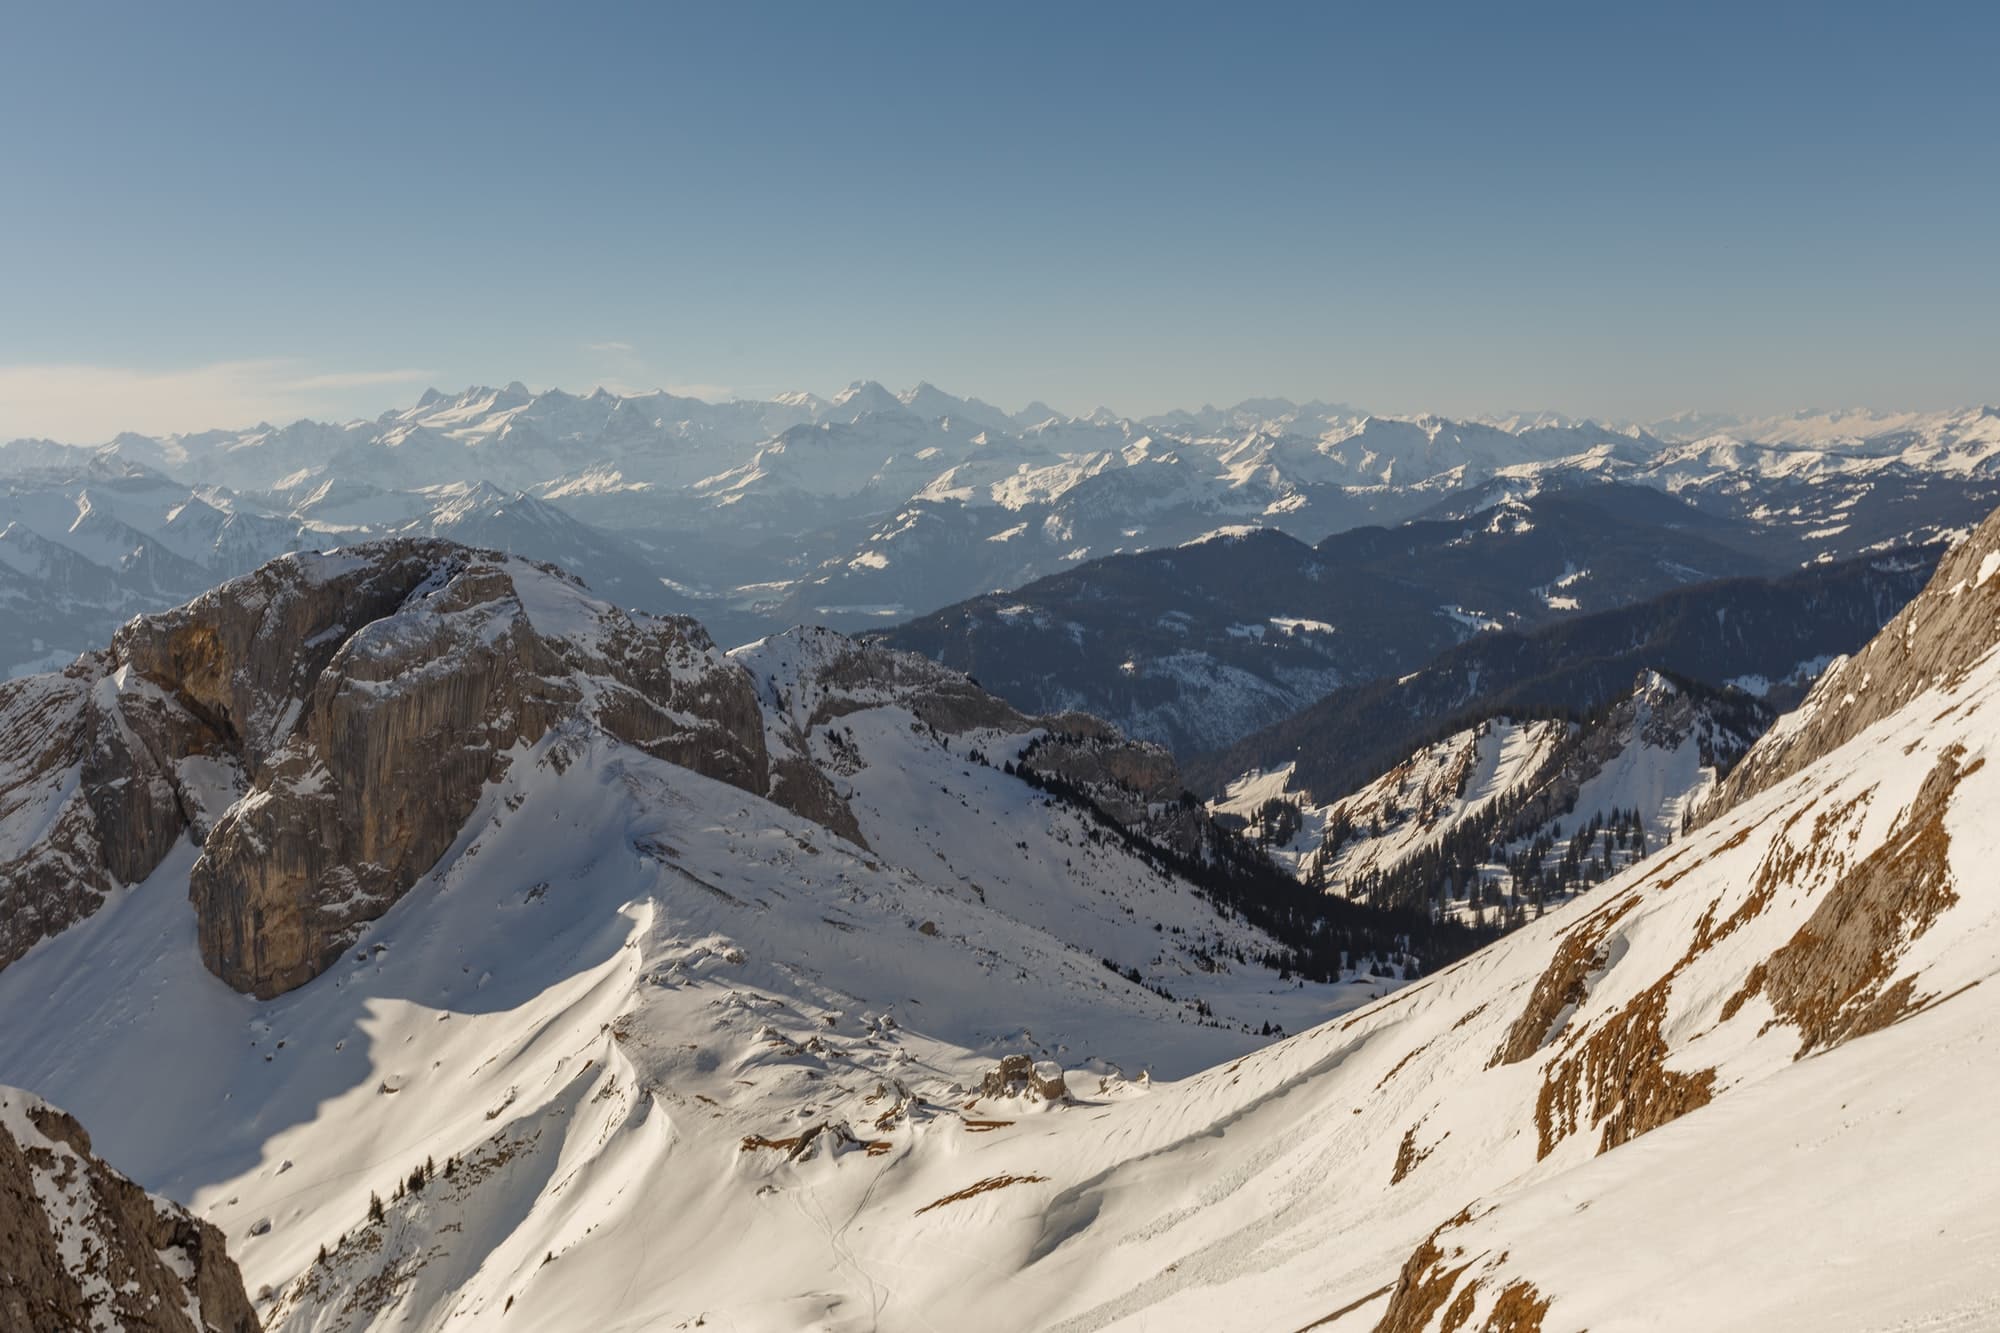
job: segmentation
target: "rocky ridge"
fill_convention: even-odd
[[[125,1333],[255,1333],[260,1326],[220,1231],[177,1205],[149,1194],[96,1157],[88,1134],[74,1118],[19,1089],[0,1087],[0,1326],[10,1330],[115,1329]]]
[[[944,742],[970,736],[1023,738],[1019,764],[1024,771],[1065,782],[1087,794],[1107,816],[1126,826],[1146,821],[1158,805],[1175,800],[1182,789],[1178,767],[1163,747],[1125,738],[1114,727],[1085,713],[1029,716],[987,692],[972,678],[918,655],[820,628],[801,627],[738,649],[730,656],[751,671],[766,713],[773,799],[866,845],[838,791],[840,772],[852,762],[839,720],[863,709],[900,705],[909,709],[916,723]],[[995,753],[991,762],[1012,762]]]
[[[1582,718],[1495,715],[1419,748],[1381,775],[1331,803],[1318,804],[1294,785],[1294,766],[1245,776],[1211,807],[1245,828],[1288,873],[1325,890],[1382,905],[1476,916],[1487,908],[1507,923],[1566,898],[1673,841],[1684,829],[1684,815],[1706,797],[1772,721],[1771,710],[1750,696],[1644,671],[1624,696]]]
[[[1996,512],[1944,556],[1923,594],[1909,603],[1861,650],[1828,666],[1798,709],[1781,720],[1724,783],[1709,808],[1711,813],[1725,810],[1778,783],[1899,710],[1919,694],[1963,679],[1972,666],[1993,652],[2000,609],[2000,512]]]
[[[842,794],[839,719],[859,709],[900,703],[936,736],[1052,734],[1034,768],[1084,789],[1112,816],[1135,822],[1180,790],[1171,759],[1086,717],[1030,719],[932,662],[819,631],[796,631],[731,661],[691,619],[624,613],[552,567],[431,539],[401,539],[326,553],[282,557],[177,609],[129,621],[109,645],[57,673],[0,684],[0,906],[0,966],[95,911],[116,886],[144,880],[184,835],[202,847],[189,878],[204,962],[231,986],[268,998],[314,978],[452,848],[481,795],[527,749],[554,731],[597,732],[666,762],[770,798],[865,848],[867,840]]]
[[[1088,1059],[1117,1015],[1173,1017],[1167,998],[1005,924],[1036,904],[1052,938],[1077,940],[1076,913],[1095,913],[1099,959],[1145,964],[1162,910],[1182,895],[1089,836],[1102,826],[968,754],[1001,732],[938,733],[907,704],[834,710],[800,733],[865,829],[872,855],[742,791],[657,761],[597,730],[574,752],[556,732],[491,790],[447,885],[410,903],[339,977],[263,1005],[228,1005],[207,1060],[227,1082],[171,1108],[184,1138],[161,1145],[159,1106],[122,1116],[162,1177],[211,1190],[248,1273],[277,1290],[271,1323],[294,1330],[644,1318],[662,1326],[1135,1327],[1143,1325],[1418,1330],[1619,1328],[1641,1311],[1664,1326],[1776,1329],[1992,1323],[1992,1228],[2000,1180],[1965,1166],[1993,1156],[1994,902],[1996,665],[1991,622],[1963,619],[1969,670],[1572,903],[1370,1005],[1166,1083],[1118,1081]],[[0,975],[0,1001],[27,1007],[60,984],[76,992],[32,1031],[0,1031],[0,1078],[83,1094],[106,1142],[120,1120],[115,1081],[92,1079],[190,1028],[184,1011],[131,995],[213,996],[190,950],[160,950],[161,896],[136,893]],[[872,670],[789,669],[741,654],[757,694],[775,681],[799,703],[838,674],[847,700],[919,687]],[[1262,1004],[1298,992],[1246,968],[1170,978],[1174,991],[1235,979]],[[1020,1078],[1024,1054],[1061,1065],[1067,1098],[1040,1096]],[[552,806],[574,814],[578,787],[615,794],[552,839]],[[368,1196],[437,1157],[439,1180]],[[1156,1050],[1232,1034],[1187,1022]]]
[[[229,984],[265,997],[303,984],[338,956],[359,925],[385,911],[452,844],[484,785],[503,772],[513,752],[561,726],[591,726],[656,756],[756,792],[767,784],[760,715],[748,684],[691,620],[628,615],[594,599],[558,570],[432,540],[400,540],[326,554],[284,557],[172,611],[130,621],[110,645],[58,673],[0,686],[0,731],[16,756],[1,796],[0,899],[11,907],[0,963],[94,910],[113,885],[143,880],[185,832],[203,847],[190,880],[205,961]]]

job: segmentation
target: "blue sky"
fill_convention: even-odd
[[[1383,411],[1553,409],[1610,416],[1844,405],[1927,407],[2000,400],[2000,207],[2000,20],[1991,6],[1533,6],[261,5],[105,4],[16,6],[0,58],[0,431],[83,438],[302,414],[374,414],[434,382],[678,388],[720,397],[924,379],[1003,403],[1134,412],[1269,393],[1343,400]]]

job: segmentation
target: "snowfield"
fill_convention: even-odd
[[[192,847],[0,973],[0,1079],[62,1104],[89,1126],[105,1158],[220,1225],[272,1330],[1011,1329],[1975,1329],[2000,1323],[2000,1066],[1993,1058],[2000,948],[2000,657],[1990,588],[1932,589],[1983,647],[1868,727],[1619,874],[1460,963],[1368,1002],[1369,985],[1299,986],[1251,966],[1198,967],[1244,935],[1189,891],[1093,839],[1074,813],[928,732],[889,686],[805,736],[851,802],[866,847],[753,796],[568,724],[518,752],[433,870],[316,980],[268,1002],[237,995],[201,968],[187,896]],[[818,713],[812,667],[829,641],[803,635],[739,652],[785,745]],[[1526,726],[1474,738],[1480,783],[1518,769],[1537,738]],[[1266,1045],[1252,1027],[1274,1019],[1311,1028]],[[1112,973],[1106,957],[1175,992],[1175,1000]]]

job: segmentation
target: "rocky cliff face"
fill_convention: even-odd
[[[144,879],[185,832],[203,846],[190,880],[204,961],[231,986],[268,997],[311,980],[426,871],[456,838],[483,790],[519,751],[560,726],[592,727],[697,772],[761,793],[769,783],[761,716],[748,677],[729,664],[692,620],[627,616],[550,567],[420,539],[280,559],[177,610],[129,622],[106,651],[82,659],[62,674],[13,682],[0,693],[0,731],[9,755],[0,783],[0,965],[94,910],[111,887]]]
[[[130,621],[108,647],[59,673],[0,685],[0,967],[94,911],[115,887],[145,880],[184,835],[202,848],[189,877],[203,961],[233,987],[269,998],[314,978],[452,848],[487,788],[528,748],[564,728],[607,735],[674,764],[773,799],[860,845],[867,841],[841,790],[842,750],[830,740],[845,716],[893,702],[938,739],[1044,732],[1022,765],[1078,789],[1127,824],[1181,790],[1171,757],[1086,717],[1029,718],[931,661],[819,631],[793,631],[733,663],[692,620],[628,614],[593,598],[575,580],[547,566],[433,540],[410,539],[282,558],[174,610]]]
[[[360,929],[398,899],[457,838],[486,784],[499,776],[515,751],[561,725],[589,725],[698,772],[758,791],[766,779],[759,712],[746,680],[729,666],[692,621],[634,619],[588,597],[579,586],[540,566],[417,543],[407,563],[398,551],[386,580],[379,566],[337,570],[317,581],[307,561],[278,562],[250,579],[277,583],[270,596],[211,597],[122,633],[118,646],[145,669],[193,664],[169,681],[188,680],[225,719],[244,718],[256,729],[243,746],[255,765],[251,792],[216,825],[191,876],[204,960],[230,984],[265,997],[295,987],[325,969]],[[382,585],[410,585],[393,607],[348,629],[346,608]],[[252,668],[219,682],[208,661],[214,643]],[[287,616],[278,633],[254,628],[273,602],[310,608]]]
[[[256,1333],[259,1323],[219,1231],[178,1206],[149,1194],[98,1159],[82,1126],[70,1116],[17,1089],[0,1087],[0,1326],[10,1330],[118,1329],[130,1333]]]
[[[1956,683],[2000,641],[2000,512],[1996,512],[1944,557],[1924,591],[1902,609],[1860,652],[1831,664],[1796,711],[1780,720],[1734,771],[1707,808],[1710,814],[1723,812],[1801,770],[1895,712],[1924,691]]]
[[[112,887],[148,875],[187,828],[201,828],[231,798],[240,770],[215,729],[102,652],[80,660],[61,673],[0,683],[0,968],[41,940],[94,913]]]

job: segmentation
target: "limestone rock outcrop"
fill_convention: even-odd
[[[220,1231],[177,1205],[148,1193],[94,1156],[88,1135],[76,1120],[30,1094],[0,1086],[0,1328],[25,1330],[114,1328],[133,1333],[256,1333],[260,1325]]]
[[[268,998],[312,979],[447,851],[486,787],[520,752],[560,726],[590,727],[693,771],[761,793],[770,785],[762,719],[753,688],[692,620],[629,615],[591,597],[575,580],[547,566],[433,540],[402,540],[277,560],[178,609],[128,622],[107,651],[85,657],[62,673],[8,683],[0,696],[0,949],[0,967],[38,940],[91,914],[114,885],[144,880],[185,833],[203,847],[189,878],[204,962],[230,985]]]
[[[254,729],[243,741],[255,764],[252,791],[216,825],[190,878],[204,960],[224,981],[261,996],[282,993],[316,976],[450,848],[489,782],[498,778],[517,752],[566,722],[589,725],[683,767],[757,791],[766,783],[761,720],[748,680],[729,666],[693,621],[635,619],[594,600],[562,574],[526,562],[419,544],[415,567],[390,583],[412,583],[394,607],[351,628],[337,618],[349,599],[325,596],[306,571],[278,562],[250,578],[285,580],[294,600],[320,604],[319,614],[290,617],[282,630],[290,655],[246,624],[258,611],[256,598],[207,598],[141,625],[168,646],[132,655],[146,664],[195,667],[182,675],[225,720],[240,719]],[[248,636],[259,644],[241,657],[250,667],[221,682],[207,667],[206,644],[237,645]],[[373,583],[355,599],[372,606]],[[360,573],[336,571],[335,584]]]
[[[233,794],[236,764],[210,727],[139,677],[114,665],[111,653],[96,653],[57,673],[0,682],[0,968],[41,940],[94,913],[114,887],[149,875],[189,826],[203,826]]]
[[[1082,715],[1031,719],[932,661],[824,631],[794,630],[732,661],[693,620],[621,612],[554,567],[427,538],[282,557],[177,609],[128,621],[108,647],[57,673],[0,684],[0,967],[97,910],[116,887],[145,881],[185,837],[201,849],[187,877],[204,964],[233,987],[268,999],[317,977],[452,849],[488,788],[533,748],[575,737],[608,737],[685,769],[767,797],[861,846],[867,843],[842,784],[862,761],[844,734],[858,711],[894,706],[945,748],[992,750],[992,765],[1017,761],[1023,777],[1083,798],[1130,827],[1178,797],[1179,778],[1170,756]]]
[[[1029,1096],[1047,1101],[1063,1101],[1069,1096],[1061,1066],[1051,1061],[1036,1061],[1026,1054],[1010,1054],[984,1075],[980,1094],[987,1097],[1006,1097]]]

